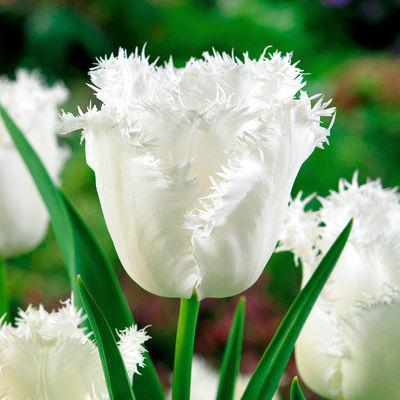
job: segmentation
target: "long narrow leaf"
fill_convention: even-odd
[[[115,337],[117,331],[125,328],[133,324],[134,320],[121,290],[114,272],[108,260],[101,249],[93,235],[83,220],[69,201],[63,196],[72,223],[75,247],[75,270],[72,277],[75,280],[76,275],[81,275],[91,293],[96,297],[99,306],[113,330]],[[144,368],[139,367],[139,372],[134,379],[134,392],[137,400],[146,400],[150,398],[157,400],[164,400],[164,395],[163,390],[151,359],[147,351],[145,354]]]
[[[9,318],[9,314],[8,316],[9,308],[9,297],[7,283],[7,265],[5,261],[0,258],[0,319],[4,314],[8,314],[4,317],[7,321]]]
[[[295,377],[292,382],[291,387],[290,396],[290,400],[306,400],[306,398],[302,392],[302,391],[299,384],[298,379],[299,378]]]
[[[114,335],[103,314],[90,293],[79,275],[77,276],[77,284],[81,299],[92,328],[96,341],[97,346],[102,364],[106,383],[109,394],[111,400],[135,400],[123,359],[120,353],[115,340]]]
[[[80,299],[77,289],[76,278],[78,274],[82,276],[91,292],[98,300],[101,308],[110,324],[112,331],[116,336],[116,330],[120,330],[132,325],[133,319],[126,301],[119,286],[114,272],[111,266],[94,237],[80,216],[71,204],[54,185],[45,168],[33,149],[22,133],[8,115],[6,111],[0,105],[0,114],[16,147],[20,153],[28,168],[49,212],[53,229],[64,259],[71,286],[75,294],[75,300]],[[144,400],[150,398],[160,400],[164,399],[164,394],[153,364],[150,358],[146,352],[146,368],[140,368],[141,375],[135,376],[135,394],[138,400]]]
[[[235,385],[240,366],[244,326],[245,310],[245,298],[241,297],[237,305],[232,324],[221,365],[220,379],[217,396],[217,400],[232,400],[234,396]]]
[[[74,250],[74,263],[68,270],[74,291],[76,291],[76,276],[80,275],[84,281],[89,290],[97,300],[99,306],[106,318],[116,336],[116,331],[121,330],[133,324],[134,320],[121,290],[117,279],[112,267],[86,224],[67,198],[60,192],[66,206],[72,227]]]
[[[314,304],[336,263],[345,245],[351,230],[352,224],[352,219],[347,225],[329,250],[304,288],[295,299],[259,363],[250,381],[241,400],[268,400],[272,398],[292,352],[294,345],[301,330]]]

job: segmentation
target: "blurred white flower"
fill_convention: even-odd
[[[49,313],[41,306],[37,309],[30,306],[26,311],[20,311],[14,328],[11,324],[3,324],[0,328],[0,399],[9,400],[87,400],[92,399],[105,400],[109,399],[98,351],[91,339],[79,325],[85,320],[81,311],[76,310],[71,301],[67,301],[58,311]],[[135,325],[120,334],[119,347],[130,378],[137,372],[137,365],[143,366],[143,343],[149,338],[143,330],[138,330]]]
[[[47,230],[48,222],[48,214],[34,183],[22,159],[14,146],[1,118],[0,119],[0,257],[7,257],[19,255],[32,249],[41,242]],[[56,136],[57,106],[67,99],[67,91],[63,85],[59,84],[49,87],[43,83],[39,75],[35,73],[30,73],[24,70],[18,70],[16,76],[16,80],[12,81],[4,77],[0,77],[0,105],[4,107],[11,117],[22,131],[41,159],[53,179],[57,183],[67,154],[66,150],[58,145]]]
[[[217,395],[219,379],[219,372],[215,370],[209,365],[205,359],[198,355],[194,355],[192,364],[190,400],[214,400]],[[240,400],[246,388],[251,376],[239,374],[237,377],[233,400]],[[280,400],[278,395],[276,392],[272,400]],[[169,392],[166,399],[171,399],[171,392]]]
[[[96,175],[97,189],[107,225],[122,264],[132,278],[145,289],[158,295],[170,297],[190,297],[194,290],[199,298],[232,296],[248,288],[257,280],[274,249],[293,183],[300,167],[316,146],[322,146],[330,130],[320,126],[320,117],[333,116],[334,110],[318,96],[310,98],[301,89],[304,85],[301,72],[291,61],[291,54],[283,56],[278,52],[253,60],[245,53],[243,61],[224,53],[204,54],[201,60],[190,59],[184,68],[175,68],[171,60],[163,66],[155,66],[143,53],[127,54],[121,49],[118,56],[100,60],[90,75],[96,95],[103,104],[100,110],[92,108],[76,117],[64,115],[64,132],[83,128],[86,142],[86,160]],[[317,98],[313,107],[311,101]]]
[[[299,196],[291,203],[280,241],[280,250],[291,250],[301,262],[303,273],[302,287],[306,284],[321,259],[350,218],[354,217],[352,232],[341,256],[299,336],[295,350],[296,362],[300,375],[307,385],[322,396],[332,399],[359,400],[400,399],[400,382],[396,377],[400,375],[400,348],[398,343],[400,335],[400,196],[396,189],[383,189],[379,180],[358,186],[356,173],[352,182],[340,181],[338,192],[331,192],[327,198],[318,198],[322,208],[315,212],[303,210],[311,198],[302,201]]]

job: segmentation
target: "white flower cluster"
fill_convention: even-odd
[[[109,400],[98,350],[85,330],[78,326],[87,318],[73,306],[72,302],[68,299],[58,311],[49,313],[41,306],[37,308],[30,307],[25,311],[20,311],[15,323],[15,327],[10,324],[3,323],[0,329],[0,399],[7,400],[56,400]],[[143,366],[143,355],[144,349],[142,345],[148,338],[144,330],[138,330],[135,325],[120,334],[119,348],[122,354],[130,379],[137,370],[137,366]]]
[[[0,257],[7,257],[19,255],[32,249],[42,240],[46,232],[48,223],[48,214],[34,183],[20,155],[13,145],[2,119],[0,119]],[[24,70],[18,70],[15,81],[0,76],[0,103],[22,131],[44,164],[53,180],[58,183],[61,170],[68,152],[57,143],[56,128],[58,111],[57,106],[65,101],[68,93],[63,85],[57,84],[52,87],[48,87],[37,73],[30,73]]]
[[[291,63],[291,54],[263,54],[256,61],[245,54],[242,59],[223,53],[204,53],[202,59],[190,59],[184,68],[175,68],[171,59],[163,66],[158,66],[142,53],[127,54],[121,49],[118,56],[102,59],[90,73],[93,88],[98,99],[103,103],[100,110],[93,108],[75,117],[70,114],[64,115],[64,131],[84,128],[87,162],[95,172],[98,192],[107,224],[122,263],[132,278],[146,289],[159,295],[174,297],[190,297],[194,289],[199,298],[231,296],[251,286],[260,275],[275,246],[292,185],[300,167],[314,149],[325,142],[330,129],[321,126],[321,117],[330,117],[335,113],[320,96],[310,97],[301,90],[305,84],[301,70]]]
[[[303,273],[303,288],[327,251],[350,218],[354,218],[353,229],[341,256],[310,315],[296,344],[296,361],[301,377],[314,391],[328,398],[352,400],[393,399],[400,398],[400,382],[392,378],[400,374],[400,349],[398,345],[400,329],[400,195],[396,189],[384,189],[378,179],[358,186],[356,173],[351,183],[341,179],[338,192],[332,191],[327,198],[317,197],[322,207],[317,211],[303,211],[311,197],[303,201],[298,196],[290,205],[280,242],[280,250],[291,250],[301,262]]]

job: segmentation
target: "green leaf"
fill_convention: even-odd
[[[295,299],[259,363],[250,381],[241,400],[268,400],[272,398],[278,386],[280,378],[283,373],[289,359],[298,336],[312,308],[336,263],[345,245],[351,230],[353,220],[351,220],[344,229],[327,253],[304,288]]]
[[[80,275],[85,282],[90,292],[96,297],[98,305],[106,317],[108,322],[112,328],[115,337],[117,338],[116,330],[121,330],[133,324],[134,320],[124,297],[113,269],[91,232],[81,217],[67,198],[60,192],[66,206],[72,227],[74,250],[74,264],[67,270],[76,293],[76,276]]]
[[[174,364],[172,394],[172,400],[190,400],[191,367],[193,352],[196,326],[200,302],[199,302],[194,294],[190,299],[181,299],[176,338]]]
[[[307,400],[302,391],[299,384],[298,379],[297,377],[294,377],[293,382],[292,380],[290,395],[290,400]]]
[[[63,197],[69,213],[73,229],[75,249],[75,271],[71,271],[74,282],[77,275],[81,275],[91,293],[96,297],[99,306],[106,317],[116,338],[117,331],[132,325],[134,322],[131,312],[121,290],[115,274],[110,264],[93,235],[83,220],[65,196]],[[133,388],[137,400],[145,400],[149,398],[157,400],[163,400],[165,397],[157,374],[149,354],[146,351],[144,361],[145,367],[139,367],[139,374],[135,375]]]
[[[111,327],[112,331],[116,336],[116,330],[121,330],[132,325],[134,321],[126,301],[119,286],[115,273],[90,230],[72,205],[54,185],[45,168],[33,149],[22,133],[8,115],[6,111],[0,105],[0,113],[15,145],[25,162],[34,180],[51,217],[51,223],[61,250],[65,263],[71,286],[75,294],[75,300],[79,301],[80,297],[77,289],[76,278],[78,274],[82,276],[90,291],[98,300],[100,307]],[[144,400],[149,398],[161,400],[165,398],[153,364],[147,352],[145,358],[145,368],[139,368],[140,375],[135,376],[134,392],[138,400]]]
[[[118,348],[112,331],[98,305],[86,287],[79,274],[77,280],[77,284],[81,299],[93,331],[102,364],[108,391],[111,400],[135,400],[126,369],[121,355]]]
[[[237,376],[239,372],[241,356],[244,327],[245,309],[245,298],[241,297],[237,305],[227,343],[225,349],[222,361],[218,391],[217,400],[232,400],[234,396],[235,385]]]
[[[7,281],[7,266],[6,262],[2,259],[0,257],[0,319],[4,314],[8,313],[7,314],[4,318],[5,321],[9,320],[9,299]]]

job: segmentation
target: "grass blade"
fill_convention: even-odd
[[[114,335],[103,314],[97,304],[95,300],[87,289],[80,276],[77,276],[77,284],[81,299],[92,328],[96,341],[97,347],[99,352],[110,400],[135,400],[123,359],[120,353],[115,340]]]
[[[90,230],[72,205],[59,190],[55,187],[44,166],[32,147],[4,109],[0,105],[0,114],[16,147],[26,164],[39,191],[51,217],[51,223],[64,260],[72,289],[74,291],[76,300],[80,299],[77,287],[76,276],[81,275],[93,294],[99,302],[100,307],[110,325],[112,331],[116,336],[116,330],[121,330],[133,324],[133,318],[119,285],[113,269]],[[164,400],[164,394],[153,364],[147,352],[146,354],[146,368],[139,368],[141,375],[135,376],[135,394],[138,400],[144,400],[150,397],[155,400]]]
[[[241,400],[271,400],[278,386],[280,378],[283,373],[289,359],[298,336],[316,300],[334,267],[345,245],[351,230],[352,224],[352,219],[344,229],[327,253],[304,288],[295,299],[260,361],[250,381]]]
[[[299,384],[298,379],[297,377],[294,377],[293,382],[292,380],[290,395],[290,400],[307,400],[302,391]]]
[[[96,299],[99,306],[106,318],[116,337],[116,330],[121,330],[133,324],[134,320],[124,297],[113,269],[93,235],[81,217],[67,198],[60,191],[60,194],[66,206],[72,228],[74,249],[74,263],[68,270],[74,291],[76,293],[76,278],[79,274],[84,281],[88,289]]]
[[[177,328],[176,339],[174,363],[172,394],[172,400],[190,400],[191,368],[193,353],[195,333],[199,308],[200,302],[198,302],[196,296],[194,295],[189,299],[181,299],[178,324]]]
[[[241,297],[237,305],[227,343],[225,349],[222,361],[218,391],[217,396],[217,400],[232,400],[234,395],[236,379],[239,372],[242,348],[244,327],[245,309],[245,298]]]
[[[8,314],[4,317],[6,322],[7,321],[9,320],[9,298],[7,282],[7,266],[6,262],[2,259],[0,257],[0,319],[4,314]]]

